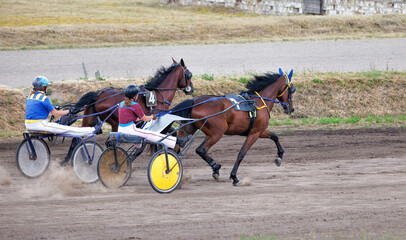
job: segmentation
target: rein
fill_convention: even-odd
[[[161,116],[167,114],[169,114],[185,110],[202,104],[207,102],[215,100],[227,98],[223,96],[222,97],[218,97],[209,99],[206,100],[190,106],[175,110],[164,111],[156,114],[156,116]],[[265,107],[267,108],[268,112],[269,113],[270,113],[264,100],[271,101],[281,104],[282,106],[286,106],[287,104],[282,102],[264,97],[260,96],[257,92],[258,96],[254,95],[249,95],[250,97],[254,97],[259,98],[263,101],[264,105],[264,106],[256,109],[261,109]]]
[[[215,100],[227,98],[225,97],[218,97],[214,98],[208,99],[199,103],[195,104],[194,104],[190,106],[175,110],[163,111],[159,113],[156,114],[156,116],[160,116],[163,115],[177,112],[182,111],[187,109],[192,108],[196,106],[200,105],[207,102]]]
[[[74,119],[77,120],[83,118],[94,116],[100,115],[105,113],[113,109],[115,109],[111,112],[114,112],[117,108],[118,110],[118,104],[116,104],[104,111],[90,114],[86,115],[75,115],[76,118]]]

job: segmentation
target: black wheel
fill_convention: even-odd
[[[103,151],[102,147],[98,144],[93,141],[87,141],[78,145],[77,145],[72,154],[72,163],[73,169],[76,174],[83,182],[90,183],[96,182],[98,180],[97,167],[97,163]]]
[[[117,188],[123,186],[127,182],[131,175],[131,162],[129,156],[125,150],[121,148],[116,146],[115,151],[116,158],[115,159],[113,147],[110,147],[103,151],[102,155],[101,155],[97,165],[97,173],[100,180],[104,186]]]
[[[29,145],[28,139],[24,139],[19,145],[16,152],[16,160],[17,166],[19,170],[25,177],[32,178],[36,178],[40,176],[45,172],[49,165],[50,159],[50,151],[48,145],[41,139],[35,138],[31,138],[31,141],[36,153],[36,157],[33,156],[31,149]]]
[[[147,173],[149,182],[152,188],[159,193],[169,193],[176,189],[181,181],[183,174],[183,167],[181,162],[177,154],[171,150],[168,150],[168,159],[169,169],[167,166],[165,151],[164,150],[160,150],[152,156],[151,160],[150,160]]]

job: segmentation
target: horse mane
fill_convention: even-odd
[[[254,79],[248,82],[245,87],[247,89],[246,91],[242,91],[242,93],[254,94],[254,92],[258,92],[264,89],[277,81],[277,79],[282,75],[275,73],[268,73],[264,75],[258,75],[254,76]]]
[[[155,76],[150,79],[144,86],[145,89],[151,90],[157,88],[164,80],[169,74],[176,66],[177,65],[173,65],[168,68],[163,67],[163,66],[156,72]]]
[[[92,103],[96,101],[98,96],[98,93],[96,92],[89,92],[85,94],[78,100],[78,102],[73,106],[77,109],[79,109],[84,106]]]

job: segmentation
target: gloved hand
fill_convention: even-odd
[[[157,118],[157,117],[154,113],[152,116],[154,117],[151,119],[156,120]]]
[[[80,109],[76,109],[75,107],[71,107],[69,110],[69,113],[73,115],[75,115],[80,112]]]

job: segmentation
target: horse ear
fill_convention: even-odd
[[[184,61],[182,57],[181,59],[181,64],[184,68],[185,66]]]
[[[293,73],[293,68],[288,75],[290,81],[291,81]]]
[[[173,63],[176,64],[177,64],[177,63],[172,56]]]
[[[284,74],[281,68],[279,68],[279,74],[282,75]]]

